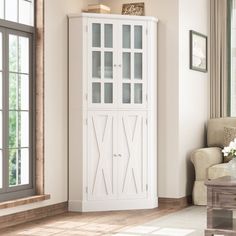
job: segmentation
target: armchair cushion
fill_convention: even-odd
[[[224,127],[228,126],[235,127],[236,127],[236,118],[230,117],[226,117],[228,118],[221,118],[211,119],[208,121],[207,130],[207,143],[208,147],[219,147],[223,148],[224,146]]]
[[[212,166],[208,169],[208,179],[214,179],[225,176],[229,175],[229,173],[227,167],[227,163],[222,163],[220,164],[219,164]]]
[[[211,148],[205,148],[199,149],[193,152],[191,156],[192,163],[193,163],[195,168],[196,180],[206,180],[208,177],[208,168],[214,165],[222,163],[223,160],[222,149],[217,147],[213,147]]]

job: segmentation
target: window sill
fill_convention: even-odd
[[[46,195],[37,195],[24,198],[17,199],[15,200],[7,201],[0,203],[0,209],[4,209],[8,208],[15,207],[19,206],[33,203],[42,201],[50,199],[50,195],[48,194],[44,194]]]

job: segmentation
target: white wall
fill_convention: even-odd
[[[203,134],[205,122],[208,116],[207,109],[209,91],[208,87],[209,75],[189,70],[189,39],[188,30],[192,29],[207,34],[208,1],[202,0],[144,0],[146,9],[146,15],[156,16],[160,20],[158,24],[158,138],[158,181],[159,197],[181,197],[190,193],[191,184],[188,180],[193,178],[193,171],[188,160],[190,150],[202,146],[204,142]],[[96,0],[51,0],[45,0],[45,187],[46,193],[51,194],[51,200],[42,202],[8,209],[0,211],[0,215],[4,215],[60,202],[67,201],[67,94],[67,23],[66,14],[71,13],[78,13],[90,3],[96,3]],[[114,13],[121,13],[122,3],[135,1],[137,0],[102,0],[101,2],[111,7]]]
[[[158,29],[158,62],[157,66],[158,70],[158,128],[158,193],[159,197],[178,198],[191,194],[194,172],[193,167],[189,160],[189,154],[193,149],[204,146],[204,125],[208,117],[208,100],[209,92],[208,81],[209,83],[208,74],[201,73],[189,70],[189,30],[192,29],[207,34],[208,32],[208,1],[202,0],[197,1],[191,0],[144,0],[145,4],[145,15],[150,15],[159,18]],[[123,3],[138,2],[135,0],[100,0],[100,3],[110,6],[113,13],[121,13]]]
[[[209,77],[208,73],[197,72],[189,69],[189,29],[193,30],[209,36],[208,20],[209,14],[209,1],[203,0],[179,0],[179,132],[180,148],[179,156],[180,160],[179,173],[181,185],[179,191],[179,197],[185,196],[186,194],[191,194],[192,184],[194,177],[194,170],[192,165],[189,160],[191,150],[204,146],[205,141],[204,136],[204,130],[206,121],[209,117]]]
[[[48,201],[44,201],[39,203],[26,205],[14,208],[5,209],[0,211],[0,215],[4,215],[43,206],[67,201],[68,188],[67,181],[67,163],[68,165],[67,156],[67,76],[67,13],[77,13],[87,7],[87,0],[45,0],[45,192],[51,195],[51,199]],[[94,2],[93,0],[88,2]]]

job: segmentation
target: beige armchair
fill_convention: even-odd
[[[193,152],[191,156],[191,160],[195,168],[195,174],[196,178],[194,183],[193,194],[193,203],[196,205],[206,205],[206,188],[203,182],[208,179],[213,179],[227,175],[229,174],[226,167],[228,163],[223,163],[222,149],[224,145],[224,127],[229,126],[236,127],[236,118],[218,118],[216,119],[209,119],[207,126],[207,148],[199,149]]]

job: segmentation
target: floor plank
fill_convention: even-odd
[[[82,213],[72,213],[68,212],[57,216],[51,217],[46,218],[21,225],[16,226],[0,230],[0,235],[3,236],[52,236],[69,236],[73,235],[82,236],[97,236],[105,235],[107,236],[114,235],[120,231],[136,225],[143,224],[147,222],[158,218],[165,215],[178,211],[183,208],[179,208],[164,206],[155,209],[147,210],[118,211],[110,212]]]

